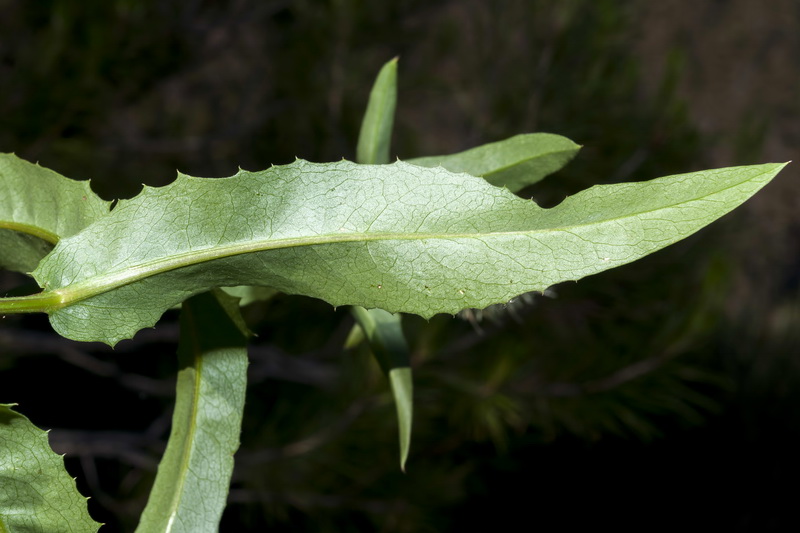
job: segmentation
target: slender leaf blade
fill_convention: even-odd
[[[236,287],[222,287],[223,291],[239,300],[239,305],[243,307],[255,302],[261,302],[266,301],[274,297],[278,292],[268,287],[250,286],[238,286]]]
[[[352,312],[369,343],[371,349],[383,371],[389,379],[390,387],[397,409],[400,448],[400,466],[404,471],[409,452],[413,414],[413,378],[410,363],[410,351],[402,329],[400,317],[379,309],[367,310],[358,306],[352,308]]]
[[[360,306],[352,307],[352,312],[359,324],[353,328],[359,328],[366,333],[366,338],[374,355],[387,376],[398,413],[398,428],[400,440],[400,466],[404,471],[410,447],[411,430],[413,410],[412,399],[412,374],[410,366],[410,350],[402,331],[401,316],[388,313],[380,309],[367,310]],[[357,154],[357,162],[363,164],[385,164],[389,162],[389,153],[397,96],[397,57],[384,65],[374,83],[360,133]]]
[[[519,134],[501,141],[486,144],[455,154],[423,157],[406,160],[410,163],[427,167],[441,166],[453,172],[464,172],[476,176],[481,176],[494,185],[507,187],[511,192],[516,192],[539,181],[562,168],[577,154],[581,146],[562,136],[548,133]]]
[[[79,494],[74,480],[65,469],[63,457],[56,454],[49,446],[47,433],[36,427],[24,416],[12,409],[15,404],[0,404],[0,531],[42,533],[82,533],[99,530],[100,524],[91,519],[87,507],[87,499]]]
[[[385,64],[381,69],[372,88],[364,118],[362,122],[357,149],[356,161],[363,164],[383,164],[389,162],[391,138],[397,98],[397,57]]]
[[[109,212],[110,203],[103,200],[92,191],[88,181],[77,181],[66,178],[53,171],[28,162],[11,153],[0,154],[0,267],[26,273],[32,271],[58,240],[76,233],[92,222]]]
[[[238,302],[220,291],[198,295],[184,302],[182,309],[179,351],[180,370],[178,376],[176,403],[168,446],[160,463],[156,479],[137,531],[141,533],[162,532],[212,533],[218,531],[220,518],[226,502],[233,465],[233,454],[238,448],[246,385],[247,358],[244,325],[238,310]]]
[[[541,291],[558,282],[577,279],[636,260],[691,234],[739,205],[771,180],[784,165],[771,164],[704,171],[661,178],[647,182],[596,186],[569,198],[554,208],[544,209],[482,179],[398,162],[391,165],[358,165],[345,161],[323,164],[300,161],[258,173],[241,172],[232,178],[211,180],[183,176],[167,187],[145,190],[75,236],[62,240],[33,273],[47,294],[5,301],[7,306],[58,298],[50,313],[51,323],[60,334],[75,339],[115,342],[153,324],[167,308],[210,287],[248,284],[269,286],[283,292],[321,298],[335,306],[352,305],[418,314],[424,317],[502,303],[524,292]]]
[[[398,422],[400,453],[400,468],[405,473],[405,466],[410,452],[411,436],[413,424],[413,381],[412,368],[409,366],[404,367],[398,366],[393,368],[388,372],[388,376],[390,387],[396,407]]]

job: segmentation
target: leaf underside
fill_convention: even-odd
[[[543,290],[558,282],[577,279],[632,261],[686,237],[742,203],[774,177],[783,165],[772,164],[705,171],[660,178],[649,182],[594,186],[547,210],[473,176],[401,163],[373,166],[346,162],[319,164],[300,161],[254,173],[243,171],[230,178],[206,179],[183,176],[164,188],[147,188],[74,236],[63,239],[32,273],[49,298],[58,300],[49,311],[52,325],[61,335],[78,340],[98,340],[112,344],[154,324],[165,310],[193,295],[217,286],[264,285],[283,292],[319,297],[335,306],[352,305],[418,314],[425,317],[506,302],[521,293]]]
[[[0,253],[0,267],[25,273],[32,271],[58,240],[74,234],[109,212],[110,202],[104,201],[92,192],[88,181],[69,180],[53,171],[23,160],[12,154],[0,154]]]
[[[81,533],[97,531],[101,525],[88,516],[87,499],[80,495],[73,479],[65,469],[63,457],[56,454],[49,446],[47,433],[37,428],[25,417],[12,409],[13,404],[0,404],[0,532]]]

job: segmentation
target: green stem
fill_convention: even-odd
[[[47,291],[27,296],[0,298],[0,315],[24,313],[47,312],[61,307],[62,301],[61,295],[56,292]]]

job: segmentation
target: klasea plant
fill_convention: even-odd
[[[390,162],[390,139],[396,103],[397,61],[384,65],[371,92],[357,147],[357,162],[314,163],[302,160],[256,172],[242,170],[232,177],[212,179],[179,175],[175,182],[162,188],[145,187],[137,197],[112,204],[95,195],[87,182],[74,181],[8,153],[0,156],[0,267],[30,274],[42,290],[32,295],[0,297],[0,313],[46,313],[54,330],[68,339],[116,344],[155,324],[166,310],[181,306],[176,402],[169,441],[137,531],[216,532],[225,504],[239,438],[246,386],[248,328],[239,312],[243,301],[279,292],[312,296],[336,306],[351,306],[358,325],[349,342],[365,339],[388,377],[398,412],[402,468],[408,454],[412,421],[412,375],[400,318],[404,312],[429,317],[510,302],[515,297],[626,264],[689,236],[747,200],[774,177],[785,164],[767,164],[727,168],[669,176],[645,182],[594,186],[547,210],[515,193],[563,167],[580,148],[565,137],[544,133],[520,135],[456,154]],[[88,515],[86,501],[41,432],[9,403],[0,405],[0,531],[95,531],[101,526]]]

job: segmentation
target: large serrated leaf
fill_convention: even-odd
[[[108,212],[110,203],[103,200],[92,192],[88,181],[77,181],[68,179],[50,170],[23,160],[12,154],[0,154],[0,267],[27,273],[36,267],[40,259],[49,252],[58,240],[76,233]]]
[[[239,445],[239,438],[246,387],[247,354],[245,330],[237,302],[220,291],[198,295],[184,302],[182,309],[179,354],[181,369],[178,375],[176,403],[168,446],[160,463],[155,483],[137,529],[139,533],[163,532],[210,533],[218,531],[220,518],[226,502],[233,465],[233,455]]]
[[[475,176],[480,176],[496,186],[504,186],[514,193],[535,183],[566,165],[579,151],[581,146],[562,136],[546,133],[530,133],[517,135],[504,140],[486,144],[454,154],[416,158],[408,160],[409,163],[427,167],[441,166],[453,172],[465,172]]]
[[[704,171],[661,178],[648,182],[595,186],[547,210],[476,177],[401,163],[373,166],[342,162],[320,164],[298,161],[257,173],[243,172],[227,179],[202,179],[183,176],[164,188],[148,188],[74,236],[62,240],[33,273],[45,294],[0,300],[2,307],[14,311],[38,309],[49,311],[53,328],[68,338],[114,343],[154,324],[165,310],[194,294],[216,286],[265,285],[284,292],[321,298],[334,305],[358,305],[427,316],[502,303],[522,293],[543,290],[558,282],[577,279],[633,261],[688,236],[739,205],[772,179],[784,165],[772,164]]]
[[[100,525],[88,516],[87,499],[80,495],[73,479],[65,469],[63,458],[52,451],[48,442],[47,433],[37,428],[24,416],[10,408],[15,404],[0,404],[0,532],[56,533],[82,533],[98,531]]]

